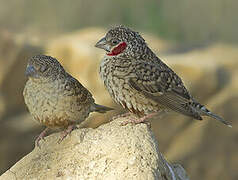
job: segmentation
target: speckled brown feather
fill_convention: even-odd
[[[109,93],[116,102],[133,113],[139,116],[146,115],[155,112],[166,110],[172,110],[199,120],[201,120],[203,115],[212,117],[228,125],[228,123],[220,117],[212,113],[202,105],[197,102],[190,94],[185,87],[180,77],[156,56],[147,45],[144,39],[139,34],[124,26],[118,26],[109,30],[104,38],[101,39],[96,45],[96,47],[104,49],[108,52],[103,59],[100,66],[100,75]],[[107,55],[113,51],[122,43],[126,44],[126,48],[118,54],[113,56]]]
[[[64,69],[56,59],[49,56],[41,55],[32,57],[29,61],[28,66],[34,67],[35,73],[29,77],[23,92],[25,102],[30,112],[33,116],[35,120],[48,127],[53,128],[60,127],[67,128],[69,125],[81,123],[83,121],[88,117],[89,113],[94,111],[101,112],[105,112],[112,109],[99,105],[95,104],[91,93],[77,80],[67,73]]]

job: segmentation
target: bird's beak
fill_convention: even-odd
[[[36,71],[34,67],[32,65],[28,65],[26,69],[25,74],[27,77],[34,77],[36,75]]]
[[[108,52],[110,52],[111,48],[110,45],[108,45],[105,37],[104,37],[98,41],[95,46],[95,47],[103,49],[107,51]]]

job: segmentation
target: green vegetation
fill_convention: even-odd
[[[1,0],[0,13],[0,23],[2,28],[6,28],[15,31],[24,31],[27,29],[32,29],[39,32],[51,33],[72,31],[83,27],[92,26],[100,26],[107,27],[116,24],[124,24],[142,30],[151,32],[164,38],[186,43],[197,43],[213,41],[217,40],[238,43],[238,38],[237,34],[238,28],[237,17],[238,13],[237,9],[238,5],[238,0],[178,0],[116,0],[72,0],[68,1],[64,0],[42,0],[38,1],[26,0],[13,0],[9,1],[5,0]]]

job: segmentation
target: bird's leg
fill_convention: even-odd
[[[49,129],[50,128],[45,128],[44,131],[42,131],[38,137],[37,137],[35,141],[35,145],[40,148],[39,142],[41,139],[45,140],[44,137],[45,137],[47,132]]]
[[[139,118],[138,118],[134,116],[132,116],[128,117],[128,120],[120,124],[123,126],[129,124],[127,123],[137,124],[141,123],[145,123],[149,125],[151,128],[151,125],[149,121],[149,117],[150,118],[156,115],[157,113],[158,112],[152,113],[151,113],[143,117]]]
[[[70,125],[67,127],[68,128],[64,130],[59,140],[58,139],[58,144],[60,144],[64,138],[74,130],[75,126],[76,125]]]
[[[125,112],[127,113],[120,114],[113,117],[112,118],[111,120],[113,120],[124,117],[130,116],[132,114],[129,112]]]

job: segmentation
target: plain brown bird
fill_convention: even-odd
[[[39,136],[36,140],[36,145],[39,146],[39,141],[44,138],[45,135],[48,128],[64,128],[65,130],[61,137],[58,142],[60,142],[74,129],[75,125],[80,123],[88,117],[90,112],[95,112],[104,113],[108,111],[113,109],[111,108],[96,104],[93,98],[91,93],[77,80],[67,73],[58,61],[54,58],[49,56],[43,55],[38,55],[29,59],[25,74],[28,78],[27,82],[24,89],[23,94],[25,102],[30,112],[34,118],[36,120],[47,127]]]
[[[147,45],[144,39],[136,32],[124,26],[117,26],[108,31],[105,37],[104,37],[94,45],[99,48],[104,49],[106,53],[100,65],[100,75],[111,97],[119,104],[132,113],[140,117],[132,119],[129,122],[139,123],[144,121],[156,113],[166,110],[172,110],[199,120],[203,120],[201,116],[209,116],[231,127],[229,123],[222,118],[209,111],[205,106],[200,104],[193,98],[185,87],[180,77],[170,68],[157,57]]]

